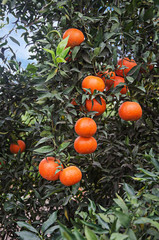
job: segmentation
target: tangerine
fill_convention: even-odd
[[[59,178],[62,184],[66,186],[71,186],[77,183],[82,179],[82,175],[81,171],[78,167],[74,166],[70,166],[66,168],[61,171],[60,174]]]
[[[72,105],[77,106],[78,104],[76,102],[74,97],[71,102]]]
[[[106,91],[110,89],[114,82],[114,79],[116,75],[115,76],[115,72],[107,70],[108,71],[102,72],[98,72],[97,75],[102,78],[102,79],[105,83],[106,87]]]
[[[75,132],[79,135],[83,137],[89,137],[93,136],[96,132],[97,131],[97,127],[96,123],[92,118],[84,117],[79,119],[78,120],[75,125]]]
[[[82,32],[78,29],[74,28],[69,28],[71,29],[66,30],[63,35],[63,39],[64,39],[69,36],[67,46],[65,47],[70,47],[72,48],[76,46],[79,46],[84,40],[84,36]]]
[[[150,71],[152,71],[154,67],[154,65],[150,64],[148,64],[148,67]]]
[[[105,84],[103,80],[99,77],[93,76],[87,76],[82,82],[82,88],[85,92],[87,91],[83,88],[91,89],[91,93],[93,94],[94,90],[97,90],[103,92],[105,88]]]
[[[136,60],[131,59],[131,60],[128,58],[122,58],[124,59],[119,59],[117,64],[118,66],[118,67],[115,72],[116,74],[117,75],[123,77],[124,75],[127,76],[128,72],[135,66],[138,64],[134,61]],[[124,66],[127,68],[123,69],[119,69],[122,67]]]
[[[120,118],[121,118],[126,121],[135,121],[141,118],[142,114],[142,109],[139,103],[135,102],[132,102],[129,101],[125,102],[120,106],[118,111]]]
[[[61,171],[63,167],[63,166],[60,161],[60,160],[57,159],[53,157],[48,157],[46,158],[42,159],[39,165],[39,171],[41,176],[45,179],[50,181],[54,181],[58,179]],[[55,171],[60,170],[57,172]]]
[[[114,88],[120,83],[125,83],[125,81],[123,77],[116,76],[114,80],[115,80],[114,83]],[[124,86],[121,90],[120,93],[122,94],[126,94],[128,90],[128,88],[125,84]]]
[[[105,100],[101,97],[100,98],[102,104],[100,104],[96,99],[90,100],[90,99],[88,100],[87,98],[86,103],[86,108],[88,112],[90,111],[94,111],[98,112],[94,115],[97,116],[98,116],[102,114],[106,109],[106,104]],[[93,100],[93,104],[92,102]]]
[[[92,153],[96,150],[97,146],[97,142],[95,138],[93,137],[84,137],[80,136],[76,138],[74,142],[74,147],[76,151],[77,152],[81,154],[88,154]]]
[[[147,63],[147,66],[146,64],[142,64],[145,65],[145,68],[141,66],[140,72],[142,73],[146,73],[148,70],[151,71],[152,71],[154,67],[155,66],[150,63]]]
[[[20,140],[18,140],[17,143],[12,143],[10,146],[10,152],[14,154],[17,154],[20,150],[21,153],[25,151],[26,145],[24,141]]]

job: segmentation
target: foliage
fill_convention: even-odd
[[[60,222],[56,220],[57,212],[52,213],[47,221],[42,224],[40,232],[40,237],[36,239],[78,239],[96,239],[106,240],[109,239],[114,240],[125,239],[129,240],[142,239],[159,239],[159,213],[158,209],[159,203],[159,192],[158,187],[159,166],[154,157],[150,155],[151,153],[146,157],[150,157],[151,162],[156,165],[154,169],[151,173],[144,169],[139,169],[139,173],[143,177],[134,178],[138,181],[142,180],[143,184],[142,188],[137,191],[131,186],[125,183],[123,184],[124,192],[124,200],[116,193],[117,198],[114,199],[114,203],[111,208],[104,208],[100,205],[97,205],[89,199],[88,211],[84,211],[80,208],[76,211],[74,219],[69,219],[72,223],[73,227],[70,229]],[[22,236],[22,239],[28,239],[26,234],[30,234],[30,238],[39,232],[35,228],[23,222],[18,222],[18,225],[22,228],[29,230],[24,234],[24,231],[17,232],[17,236]],[[33,224],[37,226],[37,223]]]
[[[140,217],[144,217],[141,212],[137,217],[136,208],[131,201],[133,197],[141,210],[144,205],[149,216],[153,217],[158,214],[150,208],[149,201],[158,202],[153,199],[148,198],[150,194],[158,196],[154,189],[159,173],[152,172],[153,168],[149,161],[153,159],[156,167],[159,161],[155,159],[158,151],[158,83],[157,85],[159,56],[157,49],[158,45],[158,1],[145,1],[139,0],[123,1],[107,1],[91,0],[78,2],[74,0],[48,0],[12,1],[8,0],[0,4],[0,18],[8,24],[9,20],[5,13],[12,13],[17,19],[12,30],[6,35],[0,38],[0,58],[2,62],[0,69],[0,159],[1,163],[0,174],[0,204],[1,208],[0,221],[1,236],[5,238],[16,238],[15,232],[17,228],[16,222],[20,222],[27,221],[33,225],[37,230],[29,229],[35,234],[40,231],[41,223],[45,221],[49,215],[58,210],[58,220],[66,226],[60,225],[63,238],[69,239],[70,229],[75,223],[67,220],[78,218],[75,213],[78,209],[87,213],[86,207],[90,201],[104,208],[103,212],[105,216],[110,210],[115,216],[114,221],[107,224],[110,229],[115,228],[117,223],[119,228],[114,232],[108,231],[112,239],[116,239],[116,233],[123,234],[128,227],[119,221],[119,215],[114,214],[117,210],[123,215],[123,209],[118,204],[121,199],[117,197],[116,204],[110,209],[117,192],[124,200],[132,223],[130,230],[134,224],[139,231],[135,237],[142,237],[137,221]],[[75,123],[81,116],[94,116],[94,113],[86,113],[84,105],[89,94],[83,92],[81,86],[82,80],[89,75],[95,75],[104,68],[114,70],[117,63],[117,59],[124,56],[134,58],[137,64],[125,79],[129,92],[125,95],[120,96],[121,85],[111,89],[106,93],[95,92],[91,97],[99,100],[99,94],[106,100],[107,106],[105,113],[101,116],[94,118],[98,127],[95,137],[98,143],[98,148],[95,153],[88,155],[79,155],[74,149],[73,145],[76,135],[74,128]],[[81,169],[83,175],[81,183],[71,187],[63,187],[59,181],[53,183],[41,178],[38,172],[38,164],[45,156],[53,156],[61,160],[64,166],[75,165]],[[30,48],[30,59],[36,60],[36,64],[28,64],[27,69],[22,68],[8,42],[9,37],[16,44],[21,44],[9,34],[23,28],[22,36]],[[143,110],[143,118],[136,122],[125,122],[118,117],[118,109],[122,102],[128,100],[134,100],[139,102]],[[72,49],[66,48],[68,39],[62,40],[62,34],[70,27],[78,28],[85,34],[85,41],[79,46]],[[20,138],[25,141],[27,147],[25,153],[13,155],[9,152],[9,144]],[[134,189],[134,196],[129,196],[126,189],[127,197],[123,198],[124,192],[121,186],[125,182]],[[85,225],[85,237],[91,235],[95,238],[96,231],[92,233],[92,227]],[[93,215],[87,215],[87,221],[91,218],[97,223],[97,214],[95,210]],[[144,180],[146,186],[141,197],[137,193],[141,188]],[[80,231],[83,235],[82,230],[74,227],[74,233],[80,240]],[[72,54],[69,62],[65,60],[70,50]],[[70,104],[73,97],[77,101],[77,106]],[[150,71],[147,64],[152,63],[155,67]],[[12,54],[9,59],[6,55],[8,51]],[[4,23],[0,27],[3,32]],[[137,175],[137,168],[141,170]],[[144,154],[151,150],[150,154]],[[151,231],[151,227],[145,231]],[[80,185],[82,191],[78,190]],[[40,238],[44,236],[36,235]],[[29,233],[23,232],[24,235]]]

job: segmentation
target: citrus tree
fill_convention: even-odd
[[[28,65],[26,69],[22,69],[20,63],[16,60],[16,56],[8,44],[8,37],[16,44],[20,43],[9,34],[1,37],[1,59],[3,64],[0,68],[0,123],[1,129],[0,134],[1,186],[1,231],[3,237],[16,238],[17,220],[20,227],[30,228],[31,232],[37,233],[50,214],[58,209],[58,218],[62,224],[71,227],[75,224],[69,219],[74,219],[78,211],[88,212],[87,206],[90,201],[105,208],[111,207],[116,193],[124,196],[124,182],[132,185],[138,191],[143,187],[142,176],[135,182],[134,174],[140,169],[145,174],[158,164],[156,157],[150,164],[150,159],[157,155],[158,143],[158,113],[157,86],[159,56],[157,51],[158,41],[158,1],[142,1],[136,0],[128,1],[98,1],[92,0],[79,2],[72,0],[59,1],[55,0],[45,1],[21,1],[2,1],[0,16],[2,21],[7,18],[7,13],[12,13],[17,20],[14,27],[15,30],[24,29],[22,36],[30,48],[30,59],[37,61]],[[47,157],[54,158],[61,168],[56,170],[53,174],[61,175],[59,171],[63,174],[62,180],[51,181],[38,166],[43,158],[47,165]],[[118,108],[125,102],[138,102],[140,107],[137,113],[137,117],[126,118],[127,111],[118,114]],[[73,175],[71,184],[66,187],[66,178],[62,168],[66,169],[72,166],[77,167],[80,171],[77,185]],[[90,118],[94,120],[98,130],[90,134],[86,133],[91,123],[87,123],[88,127],[81,132],[77,122],[81,118]],[[17,143],[17,140],[23,140],[26,145],[25,152],[11,153],[9,149],[11,143]],[[24,220],[31,224],[39,230],[31,230],[31,226],[25,225]],[[151,209],[148,213],[156,218],[158,213]],[[145,185],[146,191],[151,190],[153,182]],[[6,54],[7,50],[12,52],[11,58],[7,59]],[[26,232],[18,236],[25,240]],[[91,216],[95,223],[100,220]],[[75,35],[74,40],[70,39],[71,34]],[[88,149],[89,145],[93,146],[93,150]],[[144,217],[145,211],[139,214]],[[42,233],[46,228],[44,223]],[[90,231],[85,236],[91,235]],[[68,35],[67,29],[71,29]],[[137,112],[133,109],[132,114]]]

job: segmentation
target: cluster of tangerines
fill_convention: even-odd
[[[78,120],[75,125],[75,131],[79,136],[75,139],[74,143],[74,147],[77,152],[81,154],[88,154],[92,153],[96,150],[97,146],[97,142],[95,138],[93,136],[96,132],[97,131],[97,127],[96,123],[93,119],[86,117],[78,119]]]
[[[111,87],[115,87],[121,83],[125,83],[124,76],[127,76],[128,72],[135,66],[137,65],[133,59],[126,58],[118,60],[118,67],[115,72],[110,71],[98,72],[96,76],[87,76],[82,82],[82,88],[86,93],[86,89],[90,89],[91,93],[90,96],[96,90],[103,92],[104,90],[108,91]],[[70,186],[75,184],[79,182],[82,178],[82,174],[79,168],[75,166],[71,166],[64,168],[60,160],[53,157],[46,157],[40,162],[39,167],[39,172],[42,177],[50,181],[54,181],[58,179],[66,186]],[[85,117],[78,120],[75,125],[75,131],[79,136],[75,139],[74,143],[74,147],[77,152],[81,154],[88,154],[92,153],[96,150],[97,146],[97,141],[93,136],[97,130],[97,126],[95,122],[92,118]],[[135,121],[141,118],[142,114],[142,108],[137,102],[133,102],[127,101],[122,104],[119,108],[118,112],[120,117],[124,120],[129,121]],[[69,36],[68,40],[67,47],[73,48],[80,45],[84,41],[84,37],[83,33],[79,30],[74,28],[69,28],[63,35],[63,39]],[[89,99],[86,100],[86,104],[85,106],[88,112],[95,111],[95,116],[101,115],[106,109],[106,103],[104,99],[100,97],[100,103],[94,98],[93,100]],[[16,155],[19,151],[24,152],[25,150],[25,144],[22,140],[18,140],[16,144],[10,144],[10,151]],[[119,94],[125,94],[129,90],[125,84]],[[71,103],[74,105],[78,105],[74,99]],[[126,67],[122,70],[121,67]],[[70,58],[71,53],[69,53]]]
[[[60,160],[56,159],[53,157],[47,157],[42,160],[41,161],[39,165],[39,172],[41,176],[45,179],[50,181],[54,181],[58,179],[60,179],[61,183],[65,185],[65,186],[69,186],[73,185],[77,183],[81,180],[82,176],[82,174],[79,168],[75,166],[71,166],[64,168]],[[10,146],[10,152],[14,154],[17,154],[18,152],[22,152],[21,153],[25,151],[26,145],[24,141],[20,140],[18,140],[17,143],[12,143]]]
[[[107,70],[108,71],[98,72],[96,76],[87,76],[82,82],[82,88],[86,93],[86,89],[90,89],[91,90],[91,94],[93,94],[94,90],[99,90],[97,91],[103,92],[104,90],[108,91],[111,87],[115,87],[121,83],[125,83],[124,76],[127,76],[128,72],[135,66],[138,64],[132,59],[127,58],[123,58],[118,61],[117,66],[118,66],[115,72]],[[136,102],[132,102],[128,101],[123,103],[120,107],[118,111],[119,115],[123,120],[130,121],[135,121],[141,118],[142,114],[142,109],[140,105]],[[69,36],[68,40],[67,47],[73,48],[76,46],[80,45],[84,40],[84,36],[82,32],[78,29],[72,28],[69,29],[64,32],[63,36],[63,40],[64,39]],[[106,104],[105,100],[101,97],[100,98],[101,103],[100,103],[94,98],[93,100],[89,99],[86,100],[85,106],[88,112],[92,111],[96,111],[95,116],[98,116],[102,114],[106,109]],[[120,94],[126,94],[128,90],[128,88],[125,84],[124,87],[121,89]],[[74,98],[71,103],[74,105],[78,105],[77,104]],[[70,52],[69,55],[70,57]]]

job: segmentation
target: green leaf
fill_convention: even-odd
[[[8,212],[11,210],[15,209],[16,207],[16,206],[15,202],[11,201],[8,201],[4,203],[4,209],[7,213]]]
[[[120,8],[118,8],[114,6],[113,5],[113,10],[120,15],[123,13],[121,11]]]
[[[146,20],[151,19],[154,17],[154,12],[153,14],[154,8],[152,5],[149,9],[148,7],[148,10],[145,11],[144,17],[144,21],[148,21]]]
[[[126,78],[128,82],[133,83],[134,82],[134,78],[129,76],[126,77]]]
[[[44,137],[38,141],[36,145],[35,146],[35,147],[41,144],[42,143],[43,143],[53,138],[54,136],[52,134],[51,136],[45,137]]]
[[[159,197],[156,196],[151,194],[143,194],[143,195],[146,199],[150,199],[150,200],[159,202]]]
[[[60,228],[59,225],[57,225],[52,227],[51,227],[46,230],[44,234],[44,236],[48,236],[46,235],[51,234],[56,230]]]
[[[96,209],[96,207],[95,203],[91,200],[89,198],[89,201],[88,210],[94,213],[95,213]]]
[[[129,240],[137,240],[137,239],[133,230],[131,229],[130,228],[127,232],[128,236],[129,236]]]
[[[137,64],[139,65],[134,66],[128,73],[127,75],[132,77],[132,78],[136,79],[138,75],[141,68],[141,64]]]
[[[98,221],[98,224],[102,226],[103,229],[105,229],[109,230],[109,225],[97,214],[95,215]]]
[[[68,53],[70,49],[71,48],[67,48],[65,49],[61,52],[60,57],[64,59]]]
[[[67,37],[60,42],[57,47],[56,52],[56,56],[61,56],[62,51],[63,52],[67,45],[69,36]]]
[[[135,191],[134,190],[129,184],[125,183],[124,184],[124,189],[127,193],[128,195],[132,197],[133,196],[135,196]]]
[[[48,153],[52,151],[53,151],[53,147],[49,146],[44,146],[42,147],[41,147],[37,149],[34,150],[35,152],[40,153]]]
[[[87,240],[98,240],[97,236],[96,235],[91,229],[86,226],[85,227],[84,231],[85,229],[85,235]]]
[[[23,240],[30,240],[28,239],[35,240],[40,240],[40,238],[35,234],[28,231],[23,231],[19,232],[14,232]]]
[[[97,224],[88,222],[83,220],[80,220],[80,222],[86,226],[87,226],[93,229],[94,232],[99,233],[107,233],[107,230],[105,230],[99,226]]]
[[[65,59],[61,57],[57,57],[56,60],[57,63],[66,63],[66,60]]]
[[[123,214],[124,212],[127,216],[128,214],[128,209],[125,203],[121,197],[117,194],[116,194],[118,198],[119,199],[114,199],[114,200],[119,207],[123,210]]]
[[[2,5],[4,5],[9,1],[7,0],[3,0],[2,3]]]
[[[116,211],[114,211],[120,222],[122,226],[127,227],[125,228],[129,227],[130,223],[130,219],[128,215],[127,215],[122,212]]]
[[[106,214],[108,215],[101,213],[97,214],[107,223],[112,223],[116,220],[116,216],[112,214],[108,214],[110,215]]]
[[[76,227],[73,231],[74,236],[75,234],[75,239],[78,240],[85,240],[85,239],[82,235],[78,230]]]
[[[146,175],[152,177],[157,177],[157,175],[149,171],[142,168],[138,168],[138,170],[139,170],[145,174]]]
[[[101,48],[100,47],[96,47],[94,50],[94,56],[98,56],[100,52]]]
[[[115,47],[113,50],[113,63],[116,67],[117,63],[117,49]]]
[[[60,226],[60,228],[61,234],[63,238],[61,239],[66,240],[70,240],[74,239],[74,236],[70,230],[65,226],[58,221],[58,222]]]
[[[10,36],[10,39],[15,43],[20,46],[20,43],[14,38]]]
[[[73,48],[72,55],[72,60],[74,61],[76,56],[80,49],[80,46],[77,46]]]
[[[137,145],[133,148],[132,152],[132,156],[135,158],[138,152],[139,146]]]
[[[58,70],[57,68],[49,74],[45,82],[46,82],[53,78],[56,74]]]
[[[104,37],[106,41],[113,37],[115,34],[116,33],[112,32],[110,33],[106,33],[104,36]]]
[[[33,227],[29,224],[25,222],[19,221],[17,223],[20,228],[24,228],[22,227],[26,228],[26,229],[31,231],[35,233],[38,233],[38,231]]]
[[[156,227],[159,232],[159,223],[157,222],[152,220],[152,219],[146,217],[142,217],[140,218],[135,221],[134,220],[134,224],[150,224],[154,227]]]
[[[59,152],[60,152],[67,148],[70,144],[70,142],[64,142],[61,144],[60,145],[57,150]]]
[[[71,115],[69,114],[67,114],[67,118],[70,123],[73,124],[73,120]]]
[[[56,221],[57,217],[57,211],[55,211],[55,212],[51,214],[47,221],[44,222],[41,229],[42,231],[43,232],[44,232]]]
[[[154,166],[159,173],[159,162],[153,157],[151,157],[151,161]]]
[[[61,35],[59,31],[55,30],[51,30],[47,35],[47,36],[52,33],[57,33],[61,40]]]
[[[121,240],[128,239],[128,235],[123,234],[119,233],[115,233],[111,234],[110,240]]]
[[[63,206],[66,206],[71,198],[72,198],[72,193],[71,195],[67,195],[63,200]],[[67,215],[68,216],[68,211],[66,209],[66,213],[65,217]],[[69,218],[70,217],[68,217],[68,218]]]
[[[137,88],[142,91],[145,92],[146,92],[145,88],[142,86],[138,86]]]
[[[37,71],[37,67],[35,66],[33,65],[35,64],[28,64],[26,69],[32,73],[36,73]]]
[[[56,64],[55,55],[55,54],[53,50],[45,49],[46,48],[42,49],[45,50],[45,51],[50,53],[52,55],[52,59],[54,63],[55,64]]]
[[[119,19],[116,17],[111,17],[110,16],[109,21],[113,22],[111,21],[116,21],[114,22],[119,23]]]

